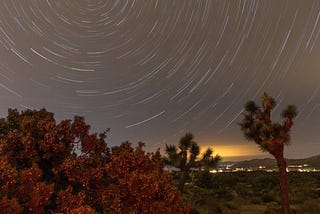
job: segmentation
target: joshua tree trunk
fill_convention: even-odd
[[[282,213],[285,214],[291,214],[289,205],[288,184],[286,167],[286,162],[283,156],[283,146],[282,144],[282,149],[280,148],[275,156],[279,170],[280,178],[281,197],[282,207]]]
[[[188,174],[186,169],[182,169],[181,172],[179,180],[178,190],[182,193],[183,191],[187,176],[187,174]]]

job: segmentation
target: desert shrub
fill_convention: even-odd
[[[195,208],[191,208],[189,214],[200,214],[200,212]]]
[[[44,109],[38,110],[28,110],[21,112],[9,109],[7,117],[0,120],[0,210],[5,213],[102,213],[188,213],[188,208],[180,199],[180,195],[171,185],[172,177],[164,171],[161,157],[159,152],[153,153],[146,153],[143,149],[144,145],[140,142],[135,149],[127,142],[110,149],[105,142],[107,132],[90,134],[89,132],[90,126],[85,123],[84,118],[76,116],[73,120],[64,120],[56,124],[53,114]]]
[[[209,189],[216,188],[217,186],[216,182],[214,181],[212,173],[211,173],[208,171],[200,171],[195,174],[194,175],[194,185],[196,185],[200,187]]]
[[[266,194],[261,197],[262,202],[266,203],[274,201],[274,197],[273,196],[269,194]]]

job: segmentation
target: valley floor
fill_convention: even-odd
[[[280,198],[280,192],[278,174],[274,173],[257,171],[255,172],[217,173],[213,174],[204,172],[193,172],[190,177],[183,194],[184,198],[192,207],[191,213],[209,214],[228,213],[256,213],[254,214],[280,213],[281,209]],[[293,213],[300,213],[307,214],[320,213],[320,173],[307,173],[291,172],[288,174],[290,193],[289,191],[290,201],[290,205]]]

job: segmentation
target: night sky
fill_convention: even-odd
[[[55,113],[57,121],[79,115],[84,116],[94,131],[99,132],[111,127],[107,141],[109,145],[116,145],[126,140],[146,142],[147,150],[152,151],[169,143],[177,143],[180,137],[190,130],[195,135],[195,139],[201,146],[210,146],[227,160],[266,155],[253,142],[246,142],[237,124],[241,119],[244,103],[252,98],[259,103],[264,90],[277,99],[278,105],[273,115],[276,121],[286,104],[295,104],[299,111],[292,133],[292,142],[285,153],[287,157],[302,158],[320,153],[320,20],[320,0],[312,0],[220,1],[210,0],[29,0],[1,0],[0,8],[0,115],[5,118],[8,108],[39,109],[43,107]]]

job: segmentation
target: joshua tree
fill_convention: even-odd
[[[179,146],[173,145],[166,145],[166,150],[167,156],[165,159],[166,164],[174,166],[180,169],[180,176],[178,188],[180,192],[183,192],[184,187],[186,179],[189,173],[191,168],[203,168],[207,169],[216,167],[217,163],[222,159],[219,155],[212,157],[213,151],[210,147],[205,151],[200,159],[196,159],[200,153],[200,148],[198,144],[193,140],[194,136],[190,133],[188,133],[180,139]]]
[[[282,210],[284,214],[290,214],[289,204],[288,187],[286,167],[286,162],[283,155],[284,150],[284,146],[289,144],[290,140],[290,130],[293,125],[293,119],[297,116],[297,111],[296,107],[292,105],[288,105],[281,115],[283,119],[282,123],[272,122],[271,119],[271,112],[276,105],[276,101],[271,97],[268,94],[264,93],[262,97],[262,107],[258,106],[254,101],[250,101],[246,103],[245,108],[244,117],[241,123],[239,124],[245,136],[248,141],[253,141],[260,146],[261,150],[269,152],[276,159],[279,170],[280,178],[281,196],[282,206]]]

